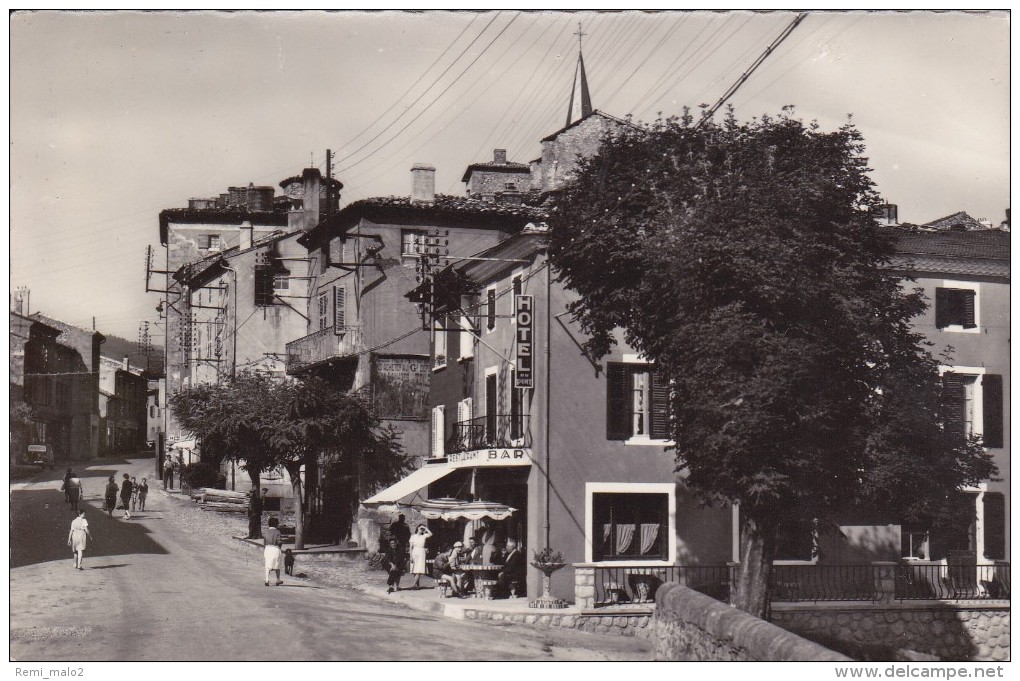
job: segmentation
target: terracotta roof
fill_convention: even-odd
[[[522,173],[530,173],[530,166],[524,163],[514,162],[499,163],[491,162],[471,163],[467,168],[462,178],[461,182],[467,182],[473,171],[480,170],[495,172],[524,174]]]
[[[953,214],[932,221],[924,224],[923,227],[927,227],[935,229],[944,230],[950,229],[957,225],[962,225],[967,230],[983,230],[987,228],[977,220],[964,211],[960,211]]]

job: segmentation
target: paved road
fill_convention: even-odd
[[[63,501],[59,478],[12,486],[11,581],[11,657],[19,661],[350,660],[432,660],[647,659],[647,644],[628,644],[573,632],[550,632],[524,627],[493,627],[415,611],[365,595],[306,583],[265,588],[256,558],[230,549],[167,520],[177,502],[158,492],[150,493],[148,510],[129,521],[109,517],[100,510],[102,485],[113,469],[97,468],[84,477],[88,521],[94,538],[86,553],[83,572],[75,570],[66,537],[73,514]],[[152,461],[118,469],[147,474]]]

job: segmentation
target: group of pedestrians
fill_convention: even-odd
[[[84,553],[88,542],[92,537],[85,515],[85,509],[79,506],[83,498],[82,481],[72,469],[67,468],[61,489],[64,493],[66,502],[74,512],[75,517],[72,521],[66,544],[72,549],[75,569],[82,570]],[[149,488],[145,477],[139,484],[136,479],[125,472],[122,484],[118,487],[114,476],[110,476],[104,492],[104,508],[111,517],[117,508],[118,496],[121,502],[119,507],[125,511],[124,519],[130,519],[132,510],[144,511]]]

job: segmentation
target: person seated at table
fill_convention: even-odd
[[[497,574],[497,580],[500,590],[513,596],[520,594],[523,588],[525,577],[525,558],[515,539],[508,539],[507,544],[507,552],[502,569]]]
[[[505,551],[499,546],[497,545],[492,547],[488,557],[488,564],[495,565],[503,565],[505,555]]]
[[[446,583],[450,588],[453,596],[460,596],[460,592],[451,567],[451,553],[452,549],[448,548],[436,555],[433,561],[433,576],[438,586]]]
[[[464,562],[464,544],[459,541],[454,543],[449,555],[450,570],[454,580],[454,587],[457,595],[464,595],[466,590],[466,586],[465,582],[470,579],[470,574],[461,566]]]
[[[462,562],[467,562],[471,564],[479,565],[483,564],[483,550],[474,537],[469,537],[466,545],[462,554]]]

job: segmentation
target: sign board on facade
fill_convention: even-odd
[[[531,465],[531,448],[492,448],[453,453],[447,454],[447,462],[450,467],[476,467],[489,466],[493,467],[506,466],[520,466]]]
[[[372,383],[375,406],[380,417],[424,419],[429,414],[427,405],[429,392],[430,366],[428,357],[395,356],[377,356],[372,359],[373,378]]]
[[[533,342],[533,318],[534,308],[533,295],[515,295],[516,341],[516,366],[514,388],[533,388],[534,377]]]

